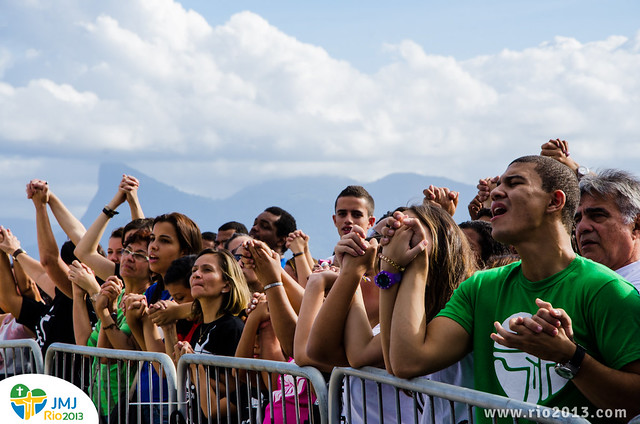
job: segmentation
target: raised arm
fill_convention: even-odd
[[[283,272],[280,264],[279,255],[271,250],[263,243],[255,240],[247,241],[247,247],[255,266],[256,275],[265,288],[265,292],[270,307],[271,321],[276,334],[286,356],[293,357],[293,343],[297,319],[297,315],[292,305],[287,296],[283,281]]]
[[[352,303],[354,295],[365,273],[374,266],[377,247],[377,243],[375,239],[369,242],[364,239],[366,235],[363,229],[358,226],[354,226],[351,232],[343,237],[335,248],[335,252],[342,266],[339,274],[320,309],[312,327],[307,346],[307,353],[313,359],[325,363],[331,363],[331,356],[335,356],[337,352],[341,352],[344,356],[345,348],[344,341],[345,329],[348,313]]]
[[[74,333],[76,344],[84,346],[88,344],[87,343],[92,331],[91,324],[89,320],[88,309],[86,303],[86,296],[90,297],[99,293],[100,287],[96,280],[92,270],[85,265],[76,260],[69,266],[69,278],[73,285],[73,317]]]
[[[384,256],[392,261],[383,261],[382,267],[392,272],[398,272],[388,268],[391,262],[406,268],[399,283],[391,320],[388,351],[389,361],[393,374],[401,378],[408,378],[431,373],[444,368],[463,358],[471,349],[471,338],[464,328],[451,319],[439,317],[428,323],[424,303],[427,287],[428,267],[429,263],[428,253],[432,243],[430,236],[416,218],[404,218],[401,227],[397,229],[391,241],[383,251]],[[411,244],[417,239],[421,241],[412,248]]]
[[[14,262],[18,262],[29,277],[35,281],[37,285],[51,297],[55,297],[55,286],[42,265],[39,261],[29,256],[20,246],[20,242],[10,230],[0,227],[0,249],[8,255],[14,255]],[[18,253],[17,256],[13,254]]]
[[[38,287],[34,280],[28,276],[18,261],[14,261],[13,266],[13,271],[14,275],[20,294],[25,297],[28,297],[38,302],[42,302],[42,298]]]
[[[86,231],[84,226],[66,207],[62,202],[54,193],[50,191],[50,187],[46,181],[38,179],[35,179],[27,184],[27,196],[30,200],[36,190],[42,190],[49,206],[58,223],[74,245],[78,245],[77,244]]]
[[[22,304],[22,297],[17,293],[13,274],[9,257],[4,250],[0,254],[0,307],[6,312],[8,312],[19,318]],[[3,236],[0,233],[0,238]]]
[[[309,237],[300,230],[297,230],[289,234],[286,241],[286,247],[292,251],[296,270],[297,282],[303,287],[305,287],[308,278],[312,271],[313,261],[309,248]]]
[[[35,207],[36,213],[36,219],[38,246],[40,258],[40,262],[55,285],[63,294],[70,298],[73,298],[72,284],[68,278],[69,269],[60,256],[58,247],[51,226],[46,206],[48,192],[43,189],[35,188],[31,197]]]
[[[78,243],[74,252],[77,257],[84,263],[91,267],[97,276],[104,280],[115,273],[115,264],[111,261],[97,252],[100,239],[107,227],[109,221],[119,206],[126,201],[128,194],[124,187],[133,189],[134,183],[128,184],[127,176],[123,176],[122,180],[115,195],[99,215]]]
[[[545,143],[541,147],[541,151],[540,155],[549,157],[554,159],[564,164],[574,171],[577,175],[579,165],[570,155],[569,148],[569,144],[567,141],[558,139],[552,139]]]
[[[423,190],[424,197],[423,202],[425,204],[430,203],[443,208],[449,215],[454,216],[459,200],[459,192],[453,191],[445,187],[438,187],[431,185],[427,189]]]
[[[100,335],[105,334],[112,348],[126,350],[136,350],[137,348],[133,337],[124,333],[120,328],[117,318],[117,306],[116,304],[118,297],[123,289],[123,283],[117,277],[113,276],[108,278],[102,286],[94,304],[94,308],[97,316],[101,322]],[[104,347],[100,345],[100,338],[98,347]]]
[[[332,357],[325,363],[314,360],[310,358],[307,352],[307,346],[312,327],[319,311],[324,301],[326,291],[330,289],[337,278],[337,268],[327,269],[325,270],[320,268],[313,272],[309,278],[302,302],[295,332],[294,343],[294,358],[297,365],[304,366],[313,366],[324,372],[330,372],[334,366],[349,366],[344,351],[336,352],[332,352]]]

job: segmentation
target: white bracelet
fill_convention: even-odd
[[[263,290],[266,292],[269,289],[273,287],[279,286],[283,286],[283,283],[281,282],[276,282],[269,284],[265,286],[264,286]]]

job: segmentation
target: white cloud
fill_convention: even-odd
[[[191,192],[223,195],[242,185],[283,172],[291,175],[332,173],[370,180],[390,172],[409,171],[449,176],[472,183],[479,177],[499,173],[509,160],[521,154],[537,153],[542,142],[559,136],[571,140],[575,157],[592,165],[623,166],[637,172],[640,100],[640,33],[632,40],[617,35],[591,44],[560,36],[534,47],[464,60],[430,54],[411,39],[384,46],[389,62],[372,75],[360,71],[346,61],[332,58],[322,47],[301,42],[250,11],[235,14],[223,25],[212,27],[203,17],[171,0],[138,0],[127,2],[87,2],[67,0],[63,3],[69,13],[53,13],[43,2],[10,2],[5,5],[7,33],[13,38],[0,42],[0,145],[17,159],[4,165],[25,177],[34,167],[24,167],[20,161],[71,158],[95,169],[102,160],[121,160],[157,178]],[[215,192],[196,176],[207,175],[210,179],[225,178],[229,185]]]

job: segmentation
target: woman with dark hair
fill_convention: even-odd
[[[234,356],[244,325],[238,315],[249,305],[250,293],[240,266],[231,254],[223,250],[205,249],[197,257],[192,269],[190,282],[193,299],[193,314],[197,322],[202,322],[191,339],[193,344],[183,341],[176,343],[176,360],[185,353],[205,353],[228,356]],[[231,414],[235,415],[235,406],[233,396],[226,396],[235,390],[231,387],[220,388],[221,399],[219,401],[220,411],[217,410],[218,401],[215,394],[224,381],[219,381],[216,388],[216,380],[207,381],[204,366],[191,366],[191,382],[199,382],[200,408],[205,415],[209,415],[214,420],[218,417],[226,417],[228,407],[234,409]],[[208,390],[211,395],[209,404],[205,395]],[[230,387],[233,382],[228,382]]]
[[[185,215],[177,212],[160,215],[154,219],[151,240],[148,253],[149,259],[149,264],[151,271],[163,278],[169,267],[174,260],[182,256],[193,254],[198,254],[202,249],[202,238],[200,230],[198,226],[195,222]],[[150,303],[154,303],[158,300],[166,297],[168,293],[162,294],[165,289],[163,281],[159,279],[156,286],[151,288]]]
[[[483,269],[487,267],[488,261],[491,257],[496,256],[509,255],[511,252],[508,246],[495,240],[491,234],[492,228],[489,222],[478,220],[466,221],[458,224],[468,239],[470,246],[475,255],[478,269]]]
[[[398,357],[401,351],[419,348],[413,344],[424,339],[427,324],[440,312],[461,282],[472,275],[475,270],[475,261],[466,237],[450,216],[440,208],[426,205],[410,207],[403,213],[396,212],[387,224],[386,235],[389,242],[382,248],[380,267],[381,271],[376,277],[376,283],[381,287],[380,298],[380,313],[382,344],[385,366],[388,372],[395,375],[390,356]],[[428,376],[434,380],[472,388],[473,365],[471,355],[467,355],[463,360]],[[453,412],[448,404],[436,398],[434,412],[441,417],[438,421],[451,421],[449,415],[455,412],[456,422],[468,419],[467,411],[459,404]],[[411,314],[418,314],[418,319]]]

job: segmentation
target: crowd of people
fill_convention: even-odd
[[[27,197],[35,206],[39,259],[32,259],[9,228],[0,227],[0,306],[3,311],[0,334],[3,339],[35,338],[43,352],[54,342],[119,349],[165,352],[176,362],[186,353],[211,354],[292,362],[328,373],[336,366],[377,366],[400,378],[425,378],[558,408],[597,421],[611,419],[611,410],[624,422],[640,412],[640,180],[627,171],[610,169],[593,172],[573,161],[567,141],[556,139],[543,144],[539,154],[514,159],[500,176],[480,179],[477,195],[468,206],[470,220],[456,225],[452,217],[458,205],[458,193],[443,187],[427,187],[422,204],[397,208],[376,219],[374,200],[362,186],[348,186],[336,197],[333,219],[337,232],[334,252],[313,252],[311,241],[288,212],[274,205],[259,213],[249,229],[239,222],[226,222],[214,232],[204,232],[185,214],[173,212],[146,218],[138,198],[139,180],[124,174],[115,194],[87,229],[73,216],[45,180],[35,179],[27,184]],[[312,411],[305,383],[263,375],[263,384],[288,390],[273,390],[273,402],[264,410],[265,422],[281,422],[283,414],[297,414],[304,423]],[[396,422],[395,400],[378,417],[377,397],[366,397],[367,405],[356,405],[361,385],[352,385],[351,417],[354,422]],[[216,399],[214,394],[196,400],[200,416],[217,418],[244,407],[231,398]],[[112,230],[105,253],[99,242],[119,208],[126,203],[132,220],[124,227]],[[112,407],[123,393],[101,391],[93,398],[103,417],[118,414]],[[437,422],[451,422],[449,402],[424,402],[422,414],[437,416]],[[49,210],[69,238],[60,249],[51,230]],[[102,362],[104,384],[112,384],[123,370]],[[203,366],[192,366],[190,380],[209,390]],[[414,398],[402,392],[399,405],[412,411]],[[153,368],[145,369],[154,386],[164,384]],[[159,392],[146,388],[141,399],[158,401]],[[466,408],[455,409],[456,423],[468,420]],[[0,367],[9,367],[16,360],[5,353]],[[301,395],[297,404],[282,393]],[[392,399],[396,394],[383,390],[382,397]],[[234,384],[221,378],[217,386]],[[481,423],[488,418],[480,414],[475,419]]]

